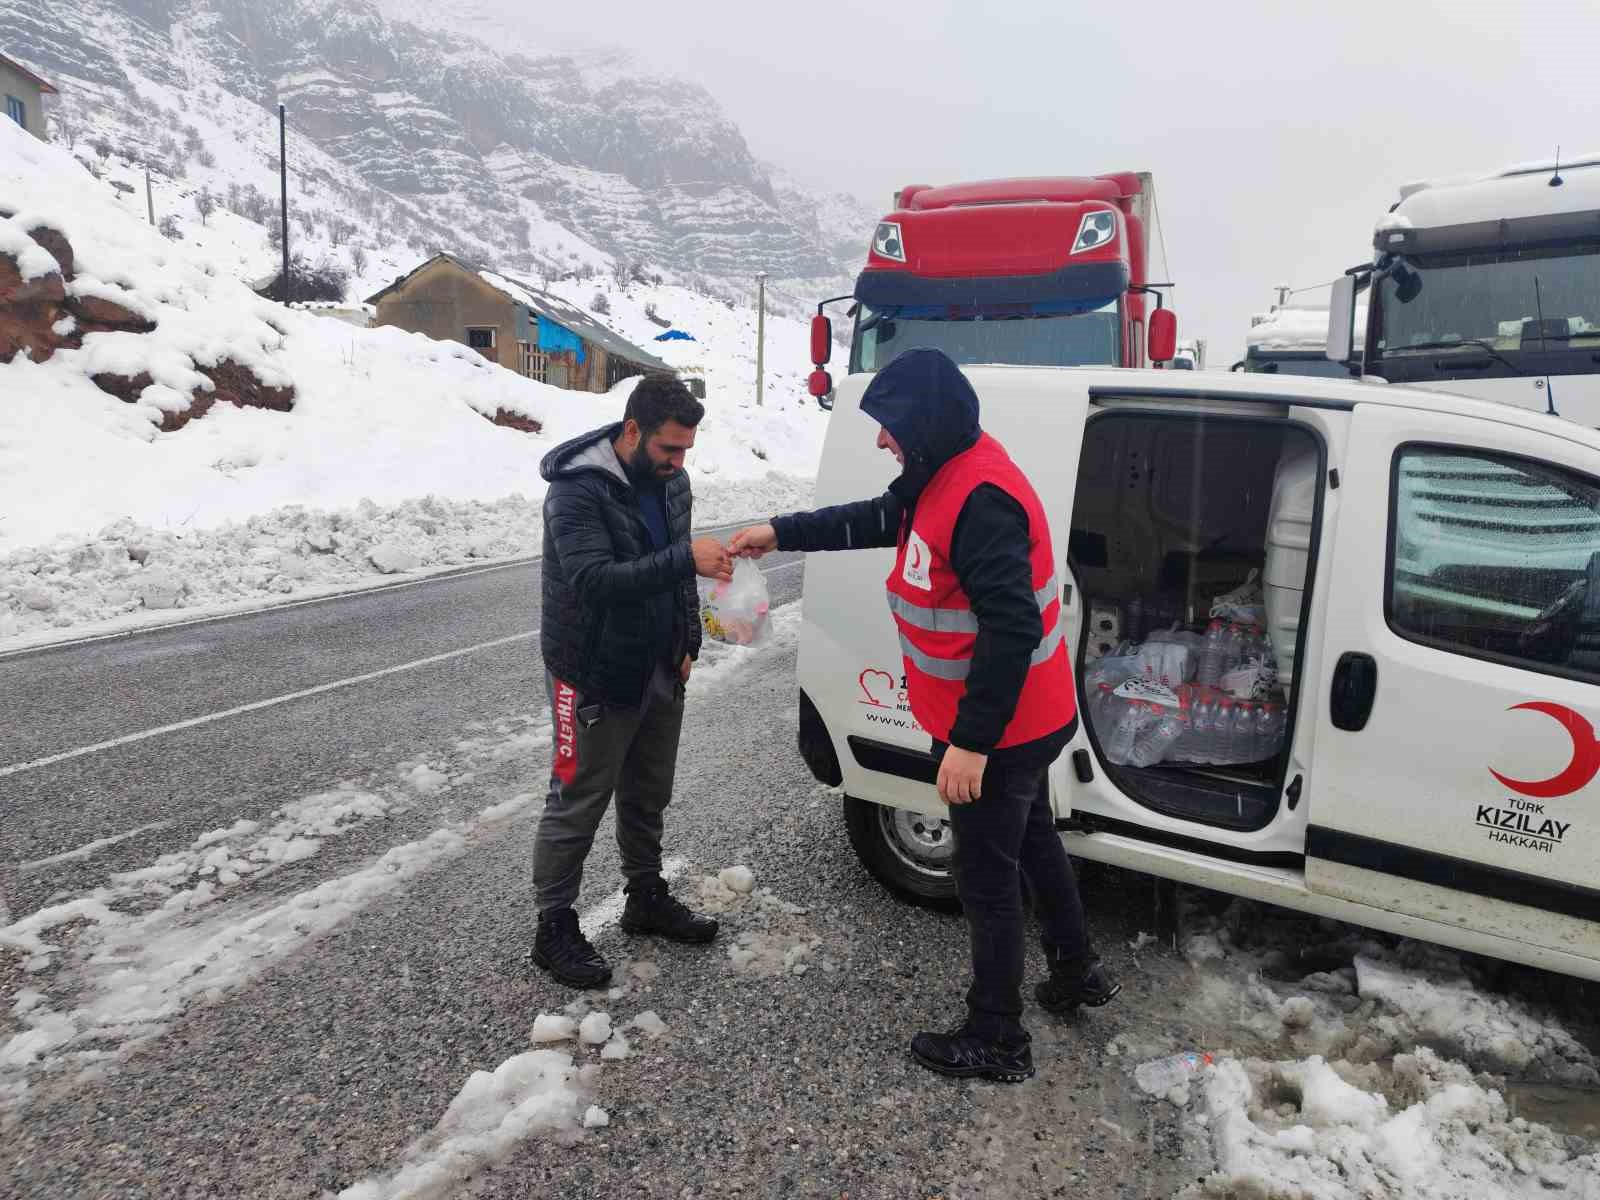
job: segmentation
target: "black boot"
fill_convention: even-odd
[[[1121,991],[1122,985],[1110,979],[1098,959],[1091,960],[1086,968],[1081,961],[1058,960],[1051,956],[1051,975],[1036,986],[1035,995],[1041,1006],[1052,1013],[1071,1012],[1080,1006],[1099,1007],[1105,1005]]]
[[[609,984],[613,971],[582,933],[576,912],[569,907],[546,910],[540,913],[534,946],[531,955],[532,961],[566,986],[584,989],[593,989]]]
[[[619,923],[623,931],[634,934],[655,934],[674,941],[689,943],[705,943],[714,939],[720,926],[716,920],[696,914],[671,895],[664,880],[656,879],[629,886],[626,904]]]
[[[1031,1051],[1031,1039],[1025,1031],[1015,1041],[997,1042],[970,1032],[964,1024],[946,1033],[920,1032],[911,1041],[911,1055],[921,1065],[940,1074],[961,1078],[976,1077],[1011,1083],[1023,1082],[1035,1074]]]

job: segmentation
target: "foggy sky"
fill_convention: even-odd
[[[1596,47],[1600,45],[1600,5],[1593,0],[1509,3],[1478,0],[1341,0],[1337,3],[1084,3],[1077,0],[1002,0],[985,4],[929,0],[883,5],[618,0],[568,7],[480,0],[529,21],[529,51],[611,43],[702,85],[720,101],[757,153],[813,185],[855,193],[881,211],[898,185],[1005,176],[1151,170],[1156,176],[1181,335],[1208,338],[1208,366],[1238,358],[1251,313],[1267,308],[1276,284],[1322,284],[1371,255],[1371,229],[1406,180],[1488,171],[1511,162],[1600,148]],[[1326,289],[1299,299],[1325,303]]]

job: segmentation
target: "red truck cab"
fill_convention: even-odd
[[[1064,366],[1142,366],[1172,358],[1176,337],[1175,320],[1148,279],[1151,176],[1127,171],[1103,176],[1008,179],[935,187],[913,184],[896,193],[894,210],[879,222],[852,297],[854,322],[848,372],[873,372],[906,348],[933,346],[962,364],[991,363]],[[820,306],[813,328],[811,391],[819,397],[830,391],[831,324]]]

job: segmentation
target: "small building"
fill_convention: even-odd
[[[479,270],[442,252],[366,300],[377,309],[373,326],[390,325],[443,340],[455,340],[480,352],[484,357],[528,377],[565,389],[600,393],[633,375],[673,371],[667,363],[618,335],[572,304],[523,282],[488,270]]]
[[[18,62],[0,52],[0,94],[4,97],[5,110],[4,115],[41,140],[48,140],[42,96],[57,94],[57,89],[49,82]]]

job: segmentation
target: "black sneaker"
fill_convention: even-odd
[[[625,907],[619,922],[621,928],[627,933],[660,935],[670,940],[687,943],[704,943],[715,939],[720,924],[715,920],[695,913],[671,895],[665,883],[658,879],[629,890]]]
[[[1016,1043],[1001,1043],[970,1033],[964,1024],[946,1033],[921,1032],[913,1038],[910,1048],[912,1056],[919,1064],[937,1073],[958,1078],[983,1078],[1005,1083],[1020,1083],[1032,1077],[1035,1071],[1031,1054],[1031,1039],[1025,1031]]]
[[[612,969],[589,942],[580,929],[577,913],[571,907],[546,910],[540,913],[535,941],[530,957],[534,964],[545,970],[561,983],[574,988],[592,989],[604,986],[612,979]]]
[[[1099,960],[1094,960],[1085,971],[1078,966],[1052,961],[1050,977],[1036,985],[1035,994],[1040,1006],[1053,1013],[1071,1012],[1080,1006],[1097,1007],[1105,1005],[1122,991],[1122,985],[1110,979]]]

